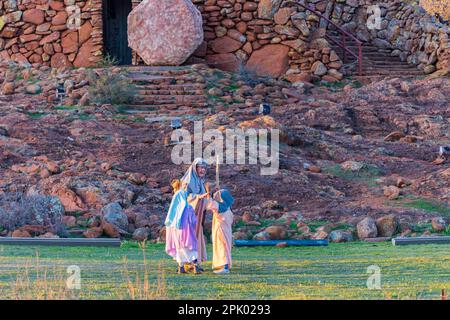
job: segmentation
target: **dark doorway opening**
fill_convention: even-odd
[[[109,56],[116,58],[120,65],[130,65],[132,62],[132,50],[128,47],[127,24],[127,18],[132,9],[132,5],[131,0],[103,0],[103,31],[105,54],[109,54]]]

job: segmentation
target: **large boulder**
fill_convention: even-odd
[[[432,226],[433,230],[438,231],[436,232],[441,232],[446,230],[447,226],[446,222],[445,221],[442,217],[437,217],[433,218],[431,222],[432,222]]]
[[[209,66],[230,72],[235,72],[239,70],[240,62],[236,55],[232,53],[227,53],[225,54],[217,54],[209,55],[206,57],[206,61]]]
[[[338,243],[345,242],[349,242],[353,241],[353,237],[351,233],[349,232],[348,232],[337,230],[333,231],[329,234],[329,239],[331,242]]]
[[[203,42],[204,35],[203,30],[203,23],[201,14],[193,4],[191,0],[144,0],[131,12],[128,18],[128,36],[129,46],[136,51],[146,64],[151,65],[179,65],[185,62]]]
[[[102,214],[105,222],[110,224],[117,228],[119,232],[126,232],[128,229],[129,224],[127,215],[124,212],[120,204],[116,202],[112,203],[111,203],[106,206],[102,208]]]
[[[286,239],[287,233],[285,227],[281,226],[270,226],[265,229],[269,237],[269,239],[274,240],[282,240]]]
[[[376,223],[372,218],[368,217],[360,221],[357,225],[357,230],[358,238],[361,239],[372,238],[377,237],[378,232]]]
[[[150,236],[151,235],[150,230],[149,228],[139,228],[135,230],[133,234],[133,240],[139,241],[143,241],[148,239]]]
[[[33,227],[41,231],[47,230],[48,231],[57,232],[61,231],[60,227],[62,226],[62,218],[65,212],[62,204],[58,197],[52,196],[45,196],[29,191],[29,194],[13,193],[8,193],[0,194],[0,228],[11,230],[28,225]]]
[[[261,49],[254,51],[251,56],[247,63],[247,68],[255,72],[261,76],[268,76],[276,78],[281,76],[285,74],[289,67],[289,47],[284,45],[276,44],[265,46]]]
[[[219,54],[224,54],[234,52],[241,48],[243,44],[243,43],[232,38],[227,36],[219,38],[212,40],[210,44],[213,51]]]

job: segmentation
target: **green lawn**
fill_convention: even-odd
[[[176,264],[165,254],[163,245],[149,245],[143,250],[134,243],[127,243],[120,248],[28,247],[0,246],[0,299],[66,299],[70,298],[89,299],[133,299],[152,298],[187,299],[439,299],[441,289],[450,290],[450,245],[432,245],[393,247],[390,243],[372,244],[361,243],[333,244],[327,247],[249,248],[235,248],[233,252],[235,265],[232,274],[218,277],[209,271],[202,275],[176,275]],[[65,290],[66,270],[69,265],[78,265],[81,270],[81,290]],[[366,284],[368,276],[367,269],[372,264],[381,268],[381,290],[368,290]],[[210,262],[204,265],[210,269]]]

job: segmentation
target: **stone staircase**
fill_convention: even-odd
[[[362,58],[363,62],[362,69],[362,77],[366,78],[389,77],[387,76],[415,77],[423,75],[425,74],[419,70],[414,66],[409,64],[405,61],[401,61],[400,57],[391,55],[392,49],[383,49],[369,43],[364,43],[362,49]],[[344,65],[345,75],[347,76],[358,77],[358,62],[355,57],[347,53],[347,61]],[[350,50],[356,54],[358,54],[358,44],[352,39],[346,38],[346,45]],[[341,41],[340,34],[335,31],[330,30],[328,35],[339,42]],[[331,43],[332,47],[343,61],[343,50],[335,44]]]
[[[127,68],[128,75],[131,79],[137,90],[134,102],[127,107],[129,113],[184,109],[186,107],[195,107],[199,108],[207,106],[207,98],[204,93],[205,91],[205,85],[200,77],[194,71],[194,66],[166,67],[137,66]]]

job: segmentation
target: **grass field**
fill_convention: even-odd
[[[144,250],[135,243],[126,243],[121,248],[41,247],[30,247],[0,246],[0,299],[7,299],[288,299],[440,299],[441,288],[450,291],[450,245],[432,245],[393,247],[390,243],[370,244],[365,243],[333,244],[328,247],[246,248],[234,248],[234,264],[232,275],[216,276],[209,271],[202,275],[176,275],[176,264],[165,255],[163,245],[147,245]],[[79,266],[81,273],[81,290],[66,290],[67,268],[72,265]],[[381,270],[381,290],[368,290],[366,285],[368,277],[367,268],[376,264]],[[208,262],[204,267],[211,268]]]

